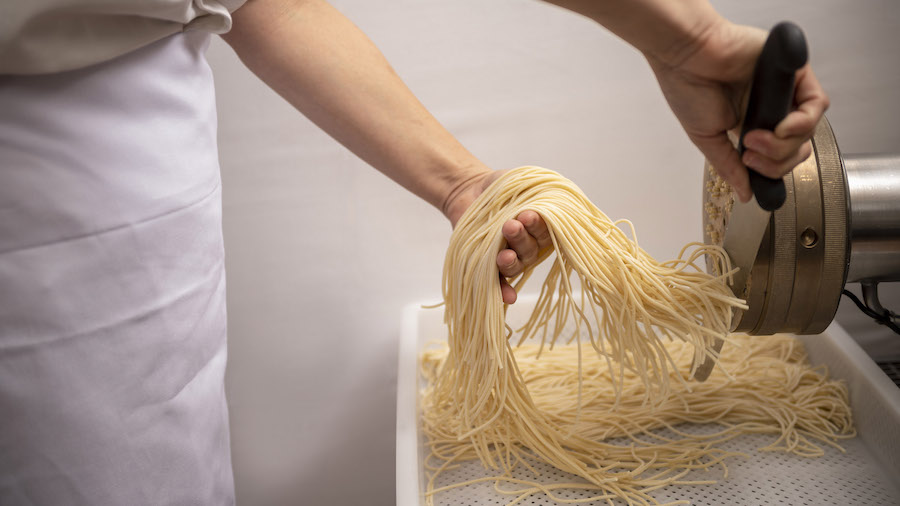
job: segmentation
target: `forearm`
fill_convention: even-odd
[[[412,94],[371,41],[345,17],[325,2],[316,0],[252,0],[234,13],[234,27],[224,38],[251,70],[290,103],[325,131],[375,168],[447,214],[445,204],[451,192],[466,181],[489,170],[447,132]]]
[[[674,65],[690,54],[695,47],[699,45],[707,32],[721,19],[707,0],[544,0],[583,15],[594,20],[642,52],[649,58],[659,60]]]

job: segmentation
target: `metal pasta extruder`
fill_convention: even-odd
[[[819,334],[833,321],[842,292],[852,299],[867,315],[898,333],[897,315],[880,305],[877,289],[880,282],[900,281],[900,155],[842,155],[829,122],[824,117],[816,128],[812,142],[813,154],[781,180],[774,180],[750,171],[754,197],[747,205],[737,201],[730,187],[707,162],[704,173],[703,212],[704,241],[724,248],[737,270],[731,287],[736,296],[746,300],[749,309],[735,313],[732,330],[755,335],[770,335],[776,333]],[[790,110],[795,73],[808,59],[803,31],[791,23],[782,23],[773,28],[759,57],[738,145],[739,152],[743,152],[743,133],[756,128],[772,129]],[[708,357],[695,371],[694,377],[702,381],[710,374],[715,361]],[[863,302],[843,288],[850,282],[861,282]],[[718,276],[719,266],[708,258],[707,271]]]

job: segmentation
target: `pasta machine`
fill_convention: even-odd
[[[900,281],[900,155],[843,155],[840,151],[833,130],[824,117],[817,127],[812,142],[814,153],[783,179],[786,191],[785,203],[772,214],[749,273],[749,281],[740,296],[747,301],[748,309],[741,314],[734,330],[756,335],[769,335],[775,333],[818,334],[825,330],[834,318],[845,283],[860,282],[865,306],[883,319],[882,323],[892,323],[897,316],[882,307],[878,299],[877,287],[880,282]],[[722,245],[728,227],[735,226],[731,219],[735,196],[708,164],[704,173],[703,221],[705,242]],[[708,271],[714,274],[716,267],[708,261]]]
[[[879,282],[900,280],[900,156],[842,156],[828,120],[824,116],[814,131],[812,154],[783,179],[772,179],[748,170],[754,197],[748,204],[737,201],[731,188],[707,162],[704,178],[703,206],[704,242],[722,246],[736,270],[729,275],[732,292],[747,303],[747,309],[733,312],[732,330],[757,335],[770,335],[775,333],[820,334],[833,320],[844,292],[868,315],[900,334],[895,314],[881,306],[876,290]],[[758,128],[772,130],[788,114],[793,100],[796,71],[805,65],[808,57],[805,37],[799,27],[786,21],[772,28],[756,64],[740,135],[732,139],[742,154],[744,133]],[[693,367],[693,378],[704,381],[715,365],[714,355],[721,349],[722,340],[714,341],[712,353]],[[849,282],[861,282],[864,302],[843,288]],[[720,276],[721,264],[707,257],[707,271]]]

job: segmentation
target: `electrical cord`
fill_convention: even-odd
[[[845,289],[843,289],[841,293],[851,299],[862,312],[876,321],[876,323],[886,326],[894,332],[900,335],[900,327],[894,322],[895,316],[893,312],[887,311],[884,313],[878,313],[867,306],[853,293]]]

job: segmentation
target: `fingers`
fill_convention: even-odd
[[[824,90],[818,81],[810,66],[807,64],[796,73],[795,101],[797,108],[788,115],[776,126],[775,133],[779,138],[798,137],[811,138],[815,128],[829,106],[830,102]]]
[[[829,100],[809,65],[797,71],[795,94],[796,109],[790,112],[776,127],[774,131],[754,130],[744,136],[745,151],[740,159],[725,134],[701,138],[692,138],[722,178],[732,186],[741,200],[745,202],[752,196],[745,167],[771,178],[781,178],[812,154],[811,140],[817,126],[829,104]]]
[[[504,249],[497,255],[497,264],[501,275],[507,277],[515,277],[523,271],[525,266],[519,259],[516,253],[513,249]]]
[[[526,229],[524,225],[517,219],[507,221],[503,226],[502,232],[507,241],[508,248],[501,251],[497,257],[497,263],[500,273],[506,277],[513,277],[519,275],[525,267],[532,264],[537,260],[539,249],[537,241]]]
[[[521,213],[517,216],[517,220],[522,223],[527,231],[536,240],[539,250],[551,245],[552,241],[548,227],[541,216],[536,211],[526,210]]]
[[[505,304],[512,304],[516,302],[517,298],[517,294],[515,290],[508,282],[505,277],[501,275],[499,279],[500,279],[500,283],[502,299]]]
[[[812,147],[808,140],[793,138],[786,142],[780,142],[785,140],[773,140],[768,144],[759,146],[763,149],[751,150],[746,150],[742,158],[743,164],[770,178],[781,178],[811,155]],[[775,137],[771,132],[764,132],[769,137]]]
[[[516,292],[505,279],[514,277],[522,273],[525,268],[536,263],[540,256],[541,249],[552,244],[549,230],[540,215],[533,211],[523,211],[514,219],[507,221],[501,229],[509,247],[499,252],[497,256],[497,264],[500,274],[501,291],[504,303],[511,304],[516,300]]]
[[[522,223],[517,219],[507,221],[502,228],[503,237],[507,240],[508,247],[515,252],[520,262],[525,265],[532,263],[536,260],[538,253],[538,247],[536,239],[527,231]]]
[[[533,211],[525,211],[514,219],[507,221],[502,228],[502,233],[507,242],[509,248],[502,251],[498,255],[498,267],[501,273],[507,277],[517,276],[527,266],[534,264],[537,260],[542,247],[550,243],[550,235],[546,225],[537,213]]]
[[[796,109],[789,113],[776,127],[774,131],[756,130],[747,133],[744,138],[745,152],[742,160],[747,166],[768,177],[778,178],[782,177],[807,158],[813,152],[809,141],[812,137],[816,127],[829,105],[829,100],[810,67],[806,65],[797,72],[795,95]]]
[[[745,154],[745,164],[747,155],[753,155],[753,157],[765,158],[777,162],[792,158],[803,146],[809,139],[803,136],[796,136],[785,138],[778,137],[774,132],[766,130],[752,130],[746,134],[744,138]]]

